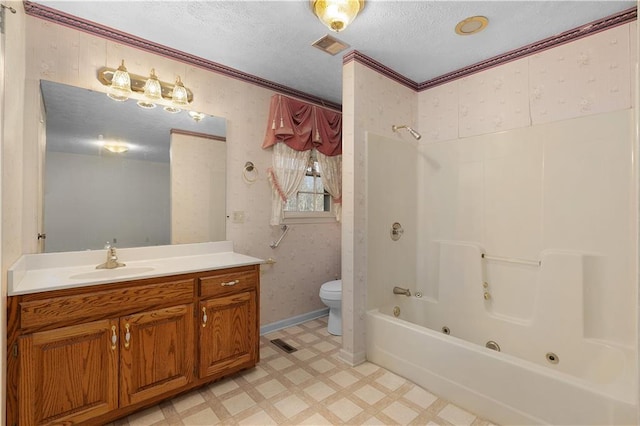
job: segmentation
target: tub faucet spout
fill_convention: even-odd
[[[407,287],[407,289],[399,287],[397,287],[397,286],[393,288],[393,292],[394,294],[405,295],[409,297],[411,296],[411,293],[409,289]]]

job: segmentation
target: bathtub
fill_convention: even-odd
[[[615,347],[592,341],[595,350],[575,356],[559,354],[560,362],[554,365],[543,356],[532,355],[530,360],[523,354],[509,354],[504,348],[527,347],[505,341],[506,336],[496,340],[502,352],[487,348],[479,342],[492,340],[495,336],[475,330],[471,333],[465,333],[458,318],[447,318],[445,309],[438,315],[437,302],[423,298],[394,296],[390,305],[366,312],[366,352],[368,360],[413,381],[424,388],[498,424],[610,425],[637,424],[637,394],[634,355],[632,348]],[[477,335],[476,344],[455,335]],[[444,334],[441,328],[450,326],[450,335]],[[394,316],[394,307],[399,313],[399,317]],[[475,321],[467,327],[473,329]],[[512,333],[512,338],[517,338],[517,333]]]

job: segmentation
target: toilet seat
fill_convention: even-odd
[[[341,280],[333,280],[335,281],[330,281],[323,284],[320,289],[320,297],[329,300],[341,300],[342,292],[342,284]]]

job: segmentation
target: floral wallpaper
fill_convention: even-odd
[[[29,110],[37,111],[39,97],[37,87],[40,78],[104,92],[106,88],[96,78],[97,69],[104,66],[116,67],[123,58],[130,72],[143,75],[153,67],[161,80],[170,81],[180,74],[183,81],[194,93],[192,109],[227,118],[227,239],[234,242],[234,249],[238,252],[264,259],[272,258],[276,263],[261,266],[261,307],[260,324],[263,326],[325,308],[319,297],[319,288],[323,283],[340,277],[340,223],[291,225],[290,231],[278,249],[270,249],[269,244],[279,236],[280,229],[269,225],[271,191],[265,172],[271,164],[271,151],[261,148],[267,121],[269,102],[273,92],[244,82],[77,31],[66,27],[27,16],[25,22],[26,50],[22,53],[26,60],[28,97],[25,101]],[[14,185],[23,197],[33,197],[37,192],[37,148],[24,158],[25,170],[34,170],[34,174],[26,172],[24,185],[16,180]],[[246,161],[252,161],[257,169],[257,181],[249,183],[242,179],[242,172]],[[10,265],[23,253],[35,252],[38,247],[25,245],[6,262]],[[35,218],[35,211],[23,211],[12,207],[20,217]],[[23,232],[23,226],[5,222],[3,229],[11,228]],[[233,221],[234,212],[244,212],[244,220]]]

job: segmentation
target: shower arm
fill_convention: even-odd
[[[392,132],[396,132],[401,129],[406,129],[416,140],[420,140],[422,136],[419,132],[415,131],[414,129],[407,125],[392,125]]]

